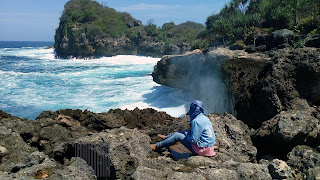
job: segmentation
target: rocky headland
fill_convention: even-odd
[[[173,22],[166,23],[161,27],[157,27],[151,20],[148,24],[144,25],[138,20],[133,18],[130,14],[123,12],[118,12],[114,9],[103,5],[91,0],[71,0],[65,4],[64,10],[60,18],[59,26],[56,30],[54,48],[56,53],[56,57],[63,58],[96,58],[105,56],[124,55],[140,55],[156,57],[161,57],[166,54],[182,54],[193,49],[192,43],[194,42],[199,31],[205,28],[202,24],[189,21],[176,26]]]

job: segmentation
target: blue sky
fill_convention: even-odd
[[[59,20],[65,4],[68,0],[0,0],[0,41],[54,41],[54,36],[55,30],[58,26]],[[148,20],[152,19],[154,23],[161,27],[163,23],[174,21],[177,25],[188,20],[201,23],[205,23],[207,17],[214,13],[218,13],[225,3],[227,3],[231,0],[202,0],[198,1],[194,0],[97,0],[97,1],[117,10],[117,11],[130,13],[133,17],[141,21],[145,24]]]

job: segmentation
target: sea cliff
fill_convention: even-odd
[[[138,20],[133,18],[130,14],[123,12],[118,12],[112,8],[102,5],[95,1],[89,0],[71,0],[65,4],[64,10],[60,18],[60,22],[55,34],[55,42],[54,46],[57,58],[69,58],[73,57],[80,58],[87,58],[120,55],[140,55],[158,57],[167,54],[182,54],[190,50],[195,47],[193,42],[196,41],[197,35],[204,27],[202,24],[191,22],[190,21],[177,25],[172,22],[165,23],[162,27],[157,27],[151,20],[148,24],[144,25]]]

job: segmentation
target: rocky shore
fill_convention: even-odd
[[[110,179],[257,179],[316,179],[320,177],[319,169],[320,165],[320,139],[319,110],[308,111],[300,110],[283,112],[270,120],[265,122],[261,128],[254,130],[230,114],[226,113],[222,115],[212,114],[208,115],[212,123],[217,137],[216,148],[217,154],[213,157],[194,156],[176,161],[171,158],[167,149],[157,153],[150,150],[150,144],[159,141],[157,134],[166,134],[188,128],[189,118],[174,118],[163,112],[158,112],[152,109],[138,110],[111,110],[107,113],[94,113],[87,111],[66,109],[54,112],[48,111],[42,113],[34,120],[22,119],[0,111],[0,156],[1,160],[0,169],[0,179],[32,179],[36,178],[59,179],[95,179],[94,170],[82,159],[75,156],[75,144],[79,142],[86,144],[108,144],[110,161]],[[279,149],[287,152],[286,156],[276,156]],[[263,151],[263,156],[258,155]]]

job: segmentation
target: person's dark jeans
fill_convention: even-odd
[[[196,154],[193,149],[190,142],[187,140],[185,134],[183,132],[179,131],[179,132],[174,133],[167,136],[166,135],[166,139],[162,141],[157,143],[156,146],[159,148],[168,147],[177,143],[178,142],[180,142],[182,144],[194,154]]]

